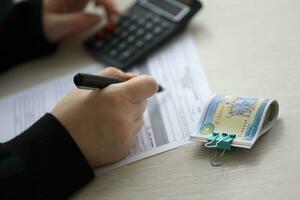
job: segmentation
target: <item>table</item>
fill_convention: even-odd
[[[71,197],[71,199],[87,200],[92,199],[157,199],[161,200],[170,199],[184,200],[189,199],[221,200],[226,199],[299,199],[300,193],[298,186],[300,179],[300,142],[298,132],[300,117],[300,55],[300,23],[300,1],[294,0],[276,1],[266,0],[262,1],[256,0],[229,0],[225,1],[215,0],[204,0],[204,9],[190,24],[189,29],[195,37],[207,76],[213,92],[217,94],[229,94],[246,96],[269,97],[277,99],[280,105],[279,120],[273,129],[259,140],[252,150],[235,149],[225,154],[223,166],[218,168],[210,166],[209,161],[214,154],[213,150],[206,149],[199,143],[194,143],[118,169],[103,175],[98,175],[94,181]],[[0,76],[0,84],[10,86],[0,88],[0,97],[53,78],[95,61],[87,55],[78,42],[65,42],[56,55],[29,62],[21,65]],[[122,9],[126,8],[133,0],[119,1]]]

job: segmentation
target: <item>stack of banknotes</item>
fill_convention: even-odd
[[[274,125],[278,116],[279,109],[279,105],[276,100],[268,99],[250,98],[221,95],[216,95],[211,98],[204,109],[196,132],[191,135],[191,140],[206,142],[212,133],[222,133],[235,134],[236,136],[232,142],[231,146],[246,148],[250,149],[259,137],[271,129]]]

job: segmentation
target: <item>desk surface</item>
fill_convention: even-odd
[[[299,131],[300,95],[299,91],[300,79],[300,58],[299,54],[300,30],[299,22],[300,16],[300,1],[294,0],[277,1],[271,0],[241,0],[237,1],[203,0],[205,5],[203,11],[195,18],[189,27],[190,31],[194,34],[209,82],[214,93],[277,98],[280,104],[280,111],[278,123],[270,132],[259,140],[252,150],[235,149],[224,156],[225,163],[222,167],[216,168],[210,166],[209,160],[215,152],[205,149],[198,143],[187,145],[183,147],[121,168],[106,174],[97,176],[93,182],[73,196],[72,199],[176,199],[203,199],[207,200],[240,199],[299,199],[300,193],[298,185],[300,181],[300,146]],[[10,85],[0,88],[0,97],[14,92],[75,69],[94,62],[81,48],[75,48],[81,45],[72,42],[62,46],[58,54],[24,64],[2,75],[0,79],[0,85]],[[120,1],[122,9],[126,7],[131,1]],[[15,84],[14,80],[20,81]]]

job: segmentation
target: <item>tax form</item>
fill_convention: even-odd
[[[132,71],[136,73],[152,75],[164,88],[164,92],[158,93],[149,99],[147,108],[144,114],[144,126],[137,136],[134,144],[128,156],[119,162],[100,169],[95,172],[102,172],[125,165],[183,145],[189,143],[190,134],[195,131],[206,102],[211,94],[211,92],[200,61],[197,54],[194,40],[190,34],[186,33],[179,36],[171,43],[155,53],[140,66],[135,67]],[[18,135],[32,124],[47,112],[50,112],[55,105],[68,91],[74,87],[72,80],[75,72],[59,78],[27,89],[22,91],[0,99],[0,143],[8,140]],[[103,65],[93,65],[82,68],[80,72],[87,72],[92,73],[103,69]]]

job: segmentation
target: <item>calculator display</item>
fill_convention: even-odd
[[[173,4],[165,0],[148,0],[148,2],[156,6],[173,15],[176,16],[183,8],[178,6],[178,5]]]
[[[172,20],[177,21],[181,20],[189,11],[190,10],[189,7],[183,4],[178,1],[174,0],[142,0],[142,4],[147,7],[156,12]]]

